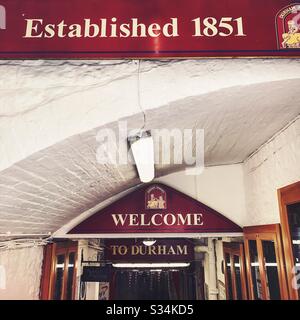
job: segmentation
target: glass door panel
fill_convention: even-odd
[[[230,254],[226,253],[225,256],[225,267],[227,287],[227,295],[228,295],[227,299],[229,300],[233,300],[233,290],[232,285],[231,268],[231,263]]]
[[[61,254],[56,256],[55,274],[54,287],[54,292],[53,299],[56,300],[61,300],[62,298],[63,291],[64,277],[65,259],[65,255],[63,254]]]
[[[267,299],[276,300],[280,300],[281,297],[280,292],[280,287],[277,261],[274,241],[270,241],[262,240],[262,245],[264,260],[264,267],[266,276],[267,294]]]
[[[72,299],[73,291],[74,276],[75,264],[75,252],[70,252],[69,255],[67,271],[67,283],[66,294],[66,298],[67,300],[71,300]]]
[[[261,300],[262,298],[262,288],[260,272],[259,265],[259,260],[257,246],[256,240],[249,240],[249,250],[250,256],[251,274],[253,286],[253,292],[255,301],[256,300]]]
[[[233,256],[234,264],[234,273],[235,277],[236,293],[236,300],[242,300],[243,298],[242,290],[241,275],[241,268],[240,257],[236,255]]]

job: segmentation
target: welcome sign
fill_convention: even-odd
[[[224,0],[220,1],[202,0],[151,0],[147,1],[135,0],[53,0],[49,1],[31,0],[0,0],[0,58],[10,59],[25,58],[141,58],[182,57],[201,57],[276,56],[287,57],[300,56],[300,3],[295,3],[289,0]]]
[[[215,233],[219,234],[230,233],[241,233],[242,229],[237,225],[213,209],[180,192],[168,186],[161,184],[150,184],[142,187],[125,196],[119,200],[96,213],[72,229],[68,234],[72,235],[103,236],[108,233],[110,237],[121,235],[129,234],[132,238],[134,234],[169,234],[174,235],[187,234]]]

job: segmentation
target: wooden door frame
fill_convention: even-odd
[[[241,279],[242,299],[247,301],[248,297],[247,293],[246,272],[245,267],[244,248],[243,243],[233,242],[223,242],[223,246],[224,264],[225,265],[224,270],[226,290],[226,298],[229,299],[228,286],[228,282],[226,266],[226,254],[229,254],[230,258],[231,269],[230,267],[231,273],[232,290],[233,299],[235,300],[237,299],[236,286],[235,269],[233,257],[238,255],[240,262],[240,275]]]
[[[52,300],[53,298],[56,273],[56,263],[57,255],[61,254],[65,254],[64,268],[64,272],[62,288],[62,294],[61,298],[62,300],[66,299],[66,294],[67,276],[69,260],[69,255],[71,252],[75,252],[74,263],[73,283],[72,290],[72,299],[76,298],[75,297],[76,287],[76,279],[78,264],[78,243],[76,242],[64,241],[66,242],[61,242],[49,244],[45,246],[44,251],[44,257],[43,262],[41,283],[40,294],[40,300]]]
[[[52,277],[54,266],[55,250],[56,244],[52,243],[51,244],[47,244],[44,248],[43,256],[42,273],[41,278],[40,295],[40,299],[43,300],[50,300],[51,285],[52,283],[51,279]]]
[[[286,276],[281,234],[280,224],[270,224],[272,225],[253,226],[244,228],[244,233],[245,251],[247,271],[248,286],[249,298],[254,301],[254,296],[251,266],[249,244],[249,240],[253,240],[256,242],[258,254],[259,264],[259,269],[261,281],[262,289],[262,299],[268,299],[267,292],[267,282],[264,264],[263,254],[262,241],[274,241],[275,250],[276,258],[278,266],[278,275],[280,291],[281,299],[286,300],[289,298],[286,280]]]
[[[300,181],[285,187],[278,189],[278,199],[280,212],[280,216],[282,231],[282,237],[284,253],[286,264],[286,269],[288,284],[289,295],[290,299],[294,300],[298,300],[300,298],[297,290],[293,288],[292,284],[294,276],[292,270],[294,266],[294,259],[292,242],[292,238],[290,232],[289,223],[288,219],[287,206],[295,203],[300,202]]]

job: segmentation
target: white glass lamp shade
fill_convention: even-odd
[[[150,131],[144,131],[141,136],[137,136],[128,138],[131,148],[133,156],[141,182],[147,183],[153,180],[155,175],[154,164],[154,146],[153,139],[151,135]]]

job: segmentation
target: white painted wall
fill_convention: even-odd
[[[235,165],[231,165],[211,167],[205,168],[202,174],[198,176],[185,175],[185,171],[182,171],[159,178],[157,181],[164,183],[192,197],[214,209],[241,226],[244,225],[246,218],[245,193],[244,187],[243,170],[243,164],[237,164]]]
[[[277,195],[277,189],[296,182],[300,180],[300,117],[279,133],[263,146],[255,154],[245,161],[244,170],[247,212],[245,225],[254,225],[279,223],[280,219]]]
[[[39,298],[40,283],[43,255],[43,247],[34,247],[30,248],[0,251],[0,261],[1,271],[4,272],[4,278],[2,272],[2,280],[5,279],[5,285],[0,287],[0,300],[10,300],[14,299],[21,300],[34,300]]]

